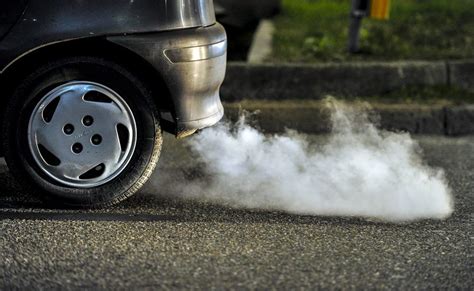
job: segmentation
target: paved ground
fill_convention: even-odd
[[[33,199],[19,192],[3,166],[0,171],[0,289],[19,288],[97,288],[134,287],[171,289],[196,287],[201,289],[239,287],[262,288],[270,286],[283,289],[306,288],[424,288],[473,288],[473,275],[474,141],[474,137],[452,139],[441,137],[422,137],[421,141],[429,164],[444,167],[455,194],[456,210],[453,216],[445,221],[424,221],[403,225],[388,224],[357,219],[298,216],[269,212],[235,210],[219,206],[165,198],[149,189],[113,209],[85,212],[45,209]],[[186,151],[171,140],[167,140],[160,171],[187,164],[186,159],[177,162],[179,157],[186,157]]]

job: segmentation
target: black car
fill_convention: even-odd
[[[182,138],[214,124],[224,116],[218,90],[225,76],[227,39],[224,28],[216,22],[212,0],[26,0],[2,0],[0,12],[0,67],[2,138],[2,150],[9,168],[21,185],[33,192],[40,193],[51,202],[73,207],[93,207],[110,205],[123,200],[138,191],[150,176],[160,156],[163,130]]]

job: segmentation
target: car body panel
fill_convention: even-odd
[[[26,0],[3,0],[1,4],[0,15],[0,41],[2,38],[16,22],[23,12],[26,6]]]
[[[28,5],[22,17],[4,38],[0,44],[0,73],[19,56],[39,47],[60,41],[95,36],[122,34],[130,34],[163,31],[206,26],[214,24],[215,18],[212,0],[99,0],[70,0],[66,2],[62,0],[29,0]],[[2,0],[8,5],[14,7],[15,0]]]

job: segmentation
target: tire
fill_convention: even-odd
[[[37,193],[51,204],[63,207],[92,208],[109,206],[124,200],[138,191],[151,175],[159,159],[162,142],[162,134],[159,123],[159,115],[150,92],[144,84],[125,68],[118,64],[97,57],[76,57],[61,59],[41,66],[21,82],[10,99],[3,123],[3,143],[6,161],[11,172],[25,190],[32,193]]]

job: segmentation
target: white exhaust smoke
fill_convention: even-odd
[[[368,120],[366,110],[346,105],[329,98],[326,102],[331,111],[332,131],[324,145],[313,145],[308,142],[306,136],[290,131],[283,135],[267,136],[245,123],[244,117],[235,125],[221,124],[203,131],[188,141],[190,147],[202,165],[205,175],[196,179],[175,179],[179,176],[172,172],[174,183],[165,189],[170,195],[220,203],[234,207],[275,210],[298,214],[346,216],[356,216],[398,222],[429,218],[441,219],[449,216],[453,210],[452,197],[442,170],[430,168],[422,161],[417,143],[410,138],[409,134],[380,131]],[[160,183],[159,189],[166,185]]]

